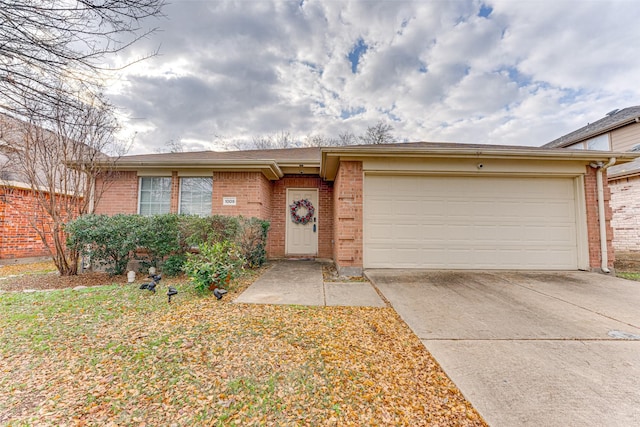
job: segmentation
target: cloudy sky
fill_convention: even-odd
[[[613,109],[640,104],[640,9],[634,0],[450,0],[426,1],[251,0],[229,1],[202,0],[174,0],[165,9],[166,18],[150,23],[161,30],[117,59],[122,64],[159,48],[160,55],[127,68],[110,86],[111,99],[124,113],[124,136],[136,135],[130,154],[153,152],[178,139],[190,150],[220,149],[240,141],[287,131],[301,142],[311,135],[333,136],[346,132],[360,134],[380,120],[391,124],[399,141],[435,141],[538,146],[598,119]]]

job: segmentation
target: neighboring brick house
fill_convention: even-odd
[[[52,224],[51,217],[46,213],[38,199],[50,201],[49,193],[41,187],[33,185],[36,181],[45,183],[48,177],[45,169],[44,162],[27,173],[23,167],[25,163],[20,160],[25,156],[25,147],[23,143],[27,129],[32,129],[26,123],[6,115],[0,113],[0,264],[22,262],[51,257],[49,247],[53,247]],[[68,197],[69,193],[57,191],[58,197]],[[49,131],[39,128],[39,135],[47,135]],[[30,172],[37,176],[27,177]],[[67,212],[63,208],[59,212]],[[71,175],[78,175],[73,171]],[[46,139],[47,144],[51,140]]]
[[[608,193],[605,181],[602,198],[596,190],[598,172],[590,164],[608,162],[614,155],[621,164],[635,159],[632,154],[520,147],[417,142],[394,144],[222,152],[191,152],[125,156],[115,164],[119,175],[95,206],[97,214],[138,213],[147,215],[164,212],[255,216],[272,222],[267,247],[269,257],[315,257],[332,259],[342,274],[360,274],[363,269],[385,268],[568,270],[608,270],[614,260],[609,219],[600,216],[599,206],[608,211]],[[308,201],[313,212],[308,223],[301,223],[298,218],[310,212],[302,201]]]
[[[615,164],[607,169],[607,175],[611,196],[610,204],[612,211],[611,223],[614,230],[614,237],[613,244],[618,258],[622,261],[640,261],[640,159],[629,163],[621,164]],[[546,148],[562,148],[594,150],[607,150],[621,152],[631,152],[640,153],[640,106],[635,106],[617,110],[613,110],[604,117],[577,130],[561,137],[545,145]]]
[[[12,166],[10,159],[10,152],[17,146],[16,142],[20,134],[18,129],[19,121],[4,115],[0,115],[0,263],[13,262],[20,259],[28,259],[48,257],[50,252],[36,231],[30,224],[32,220],[46,221],[46,217],[40,209],[29,186]]]
[[[18,260],[26,260],[35,258],[50,257],[50,251],[42,241],[39,235],[31,225],[31,220],[46,221],[46,216],[39,207],[30,189],[22,183],[13,182],[9,184],[0,185],[0,263],[14,262]]]

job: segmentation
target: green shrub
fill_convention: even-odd
[[[161,270],[164,275],[171,277],[179,275],[183,270],[183,266],[186,261],[186,254],[182,253],[170,255],[161,265]]]
[[[79,249],[80,253],[91,258],[92,262],[106,267],[107,272],[114,275],[124,273],[128,262],[139,245],[137,232],[144,223],[144,217],[133,215],[118,214],[111,217],[104,215],[88,215],[82,216],[67,224],[65,228],[68,236],[67,245]]]
[[[235,265],[239,259],[244,260],[242,266],[253,268],[261,266],[266,260],[266,240],[270,222],[254,218],[232,217],[217,215],[206,217],[190,215],[165,214],[148,217],[119,214],[111,217],[104,215],[85,215],[67,224],[68,246],[90,257],[94,264],[107,266],[107,271],[112,274],[122,274],[125,270],[128,262],[137,254],[136,259],[140,261],[143,271],[152,265],[168,276],[180,274],[191,248],[200,247],[210,252],[217,248],[223,247],[231,251],[230,257]],[[216,254],[215,259],[222,258]]]
[[[234,217],[219,215],[207,216],[209,217],[187,216],[182,217],[181,226],[181,232],[184,237],[184,243],[186,246],[195,247],[203,243],[213,243],[225,241],[235,241],[241,229],[239,217]]]
[[[246,261],[245,267],[256,268],[261,266],[265,263],[267,258],[266,249],[266,242],[268,230],[270,225],[268,221],[255,218],[240,218],[241,231],[238,237],[238,244]]]
[[[166,258],[173,254],[184,252],[180,239],[180,223],[182,220],[181,216],[174,214],[162,214],[145,217],[144,223],[142,227],[136,231],[139,235],[139,246],[145,250],[139,253],[138,258],[145,270],[152,266],[161,268]]]
[[[194,254],[186,254],[187,259],[183,266],[185,272],[195,285],[197,290],[203,291],[217,287],[222,288],[228,287],[229,281],[236,277],[242,270],[245,260],[236,244],[226,241],[211,244],[207,243],[203,243],[198,246],[199,252]]]

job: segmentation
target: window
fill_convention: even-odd
[[[609,138],[608,134],[603,134],[596,137],[594,137],[585,141],[579,142],[566,147],[570,149],[589,150],[610,151]]]
[[[147,216],[158,214],[169,213],[171,201],[171,177],[140,177],[139,214]]]
[[[196,177],[192,178],[181,178],[180,185],[180,199],[179,212],[185,214],[192,214],[202,216],[206,216],[211,215],[212,203],[212,193],[213,179],[209,177]]]
[[[610,150],[608,134],[604,134],[599,136],[592,138],[586,141],[588,151],[589,150],[593,150],[608,151]]]

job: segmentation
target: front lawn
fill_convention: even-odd
[[[421,343],[391,308],[343,308],[233,304],[237,291],[219,300],[193,292],[193,286],[183,281],[173,281],[179,293],[170,306],[167,302],[165,283],[161,282],[157,295],[138,289],[139,285],[117,284],[83,289],[28,293],[0,292],[0,397],[0,425],[244,425],[486,425],[423,347]]]

